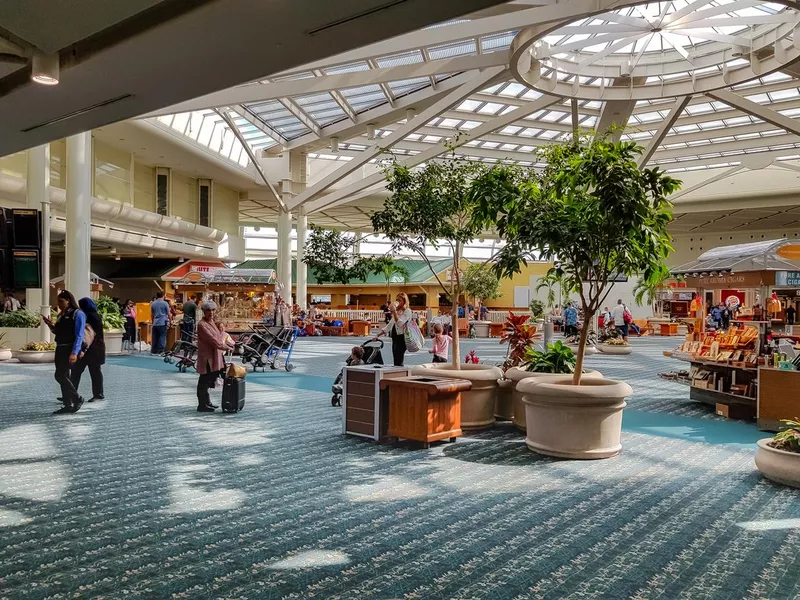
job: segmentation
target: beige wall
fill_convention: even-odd
[[[155,169],[149,166],[143,165],[137,162],[134,168],[134,206],[140,209],[155,212],[156,208],[155,173]]]
[[[27,156],[25,152],[20,152],[0,158],[0,173],[11,176],[24,178],[26,176],[27,162]]]
[[[95,139],[93,145],[93,157],[95,169],[95,174],[93,196],[122,203],[130,203],[131,193],[131,154],[108,145]]]
[[[171,216],[179,217],[187,222],[197,223],[198,219],[198,183],[197,179],[189,177],[177,171],[171,170],[171,191],[170,212]]]
[[[239,202],[239,191],[233,189],[215,182],[214,181],[212,195],[212,226],[238,236],[239,218],[238,208]]]

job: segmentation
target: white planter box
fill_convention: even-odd
[[[472,324],[474,328],[475,332],[475,336],[478,338],[489,338],[489,329],[491,322],[489,321],[473,321]]]
[[[104,333],[104,339],[106,347],[106,355],[115,355],[122,354],[122,342],[124,331],[122,330],[111,330]]]
[[[0,348],[0,362],[9,360],[13,357],[12,352],[10,349],[6,348]]]
[[[15,351],[14,356],[18,359],[20,363],[33,364],[53,363],[54,361],[55,351],[20,351]]]
[[[13,351],[17,351],[29,342],[37,342],[42,340],[41,328],[0,328],[0,332],[5,334],[3,345]]]
[[[601,352],[605,354],[622,355],[629,355],[632,351],[632,347],[629,345],[622,345],[606,344],[604,343],[599,346]]]
[[[800,488],[800,454],[773,448],[767,445],[771,438],[765,438],[757,441],[758,449],[755,458],[756,466],[765,477],[775,482],[791,487]]]

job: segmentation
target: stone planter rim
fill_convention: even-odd
[[[772,437],[768,437],[757,440],[758,447],[767,451],[774,452],[779,454],[788,456],[793,457],[800,461],[800,453],[792,452],[772,447],[767,444],[774,439]]]
[[[476,381],[496,381],[502,378],[502,370],[498,367],[490,365],[474,364],[466,363],[461,365],[461,369],[457,370],[448,364],[442,363],[428,363],[412,367],[412,374],[419,374],[420,372],[429,375],[451,378],[461,378]]]
[[[560,404],[590,402],[600,400],[616,400],[629,397],[633,392],[632,388],[625,382],[611,379],[586,377],[584,375],[579,386],[572,385],[572,377],[568,376],[558,379],[551,379],[547,381],[538,381],[534,378],[527,379],[518,385],[518,390],[524,394],[531,393],[535,394],[535,400],[523,395],[523,402],[527,404],[536,404],[547,398],[553,398]]]

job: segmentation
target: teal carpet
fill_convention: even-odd
[[[753,467],[753,441],[764,436],[751,425],[720,420],[707,408],[687,401],[688,390],[656,378],[655,372],[673,367],[660,353],[665,343],[659,340],[636,340],[636,360],[600,356],[589,365],[610,376],[627,378],[636,390],[624,419],[623,452],[618,458],[599,462],[558,461],[531,454],[513,428],[504,425],[426,450],[378,446],[341,435],[340,410],[329,405],[329,386],[343,359],[340,345],[298,346],[296,373],[270,372],[249,377],[246,411],[236,415],[194,413],[195,377],[151,358],[113,358],[105,368],[108,400],[66,417],[51,417],[56,390],[50,369],[0,363],[0,599],[32,598],[443,599],[791,599],[800,597],[800,492],[764,481]],[[497,348],[474,343],[488,357]]]

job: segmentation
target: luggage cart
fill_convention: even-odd
[[[298,332],[297,327],[271,327],[262,332],[243,333],[238,342],[240,349],[243,364],[251,364],[255,373],[260,369],[264,372],[267,366],[274,370],[278,368],[280,357],[285,353],[286,357],[282,365],[287,372],[293,371],[294,366],[290,361],[294,345]]]
[[[198,352],[197,341],[197,336],[193,334],[191,336],[192,341],[177,340],[170,350],[166,351],[163,355],[165,363],[175,364],[180,373],[188,372],[189,368],[196,368],[197,350]]]

